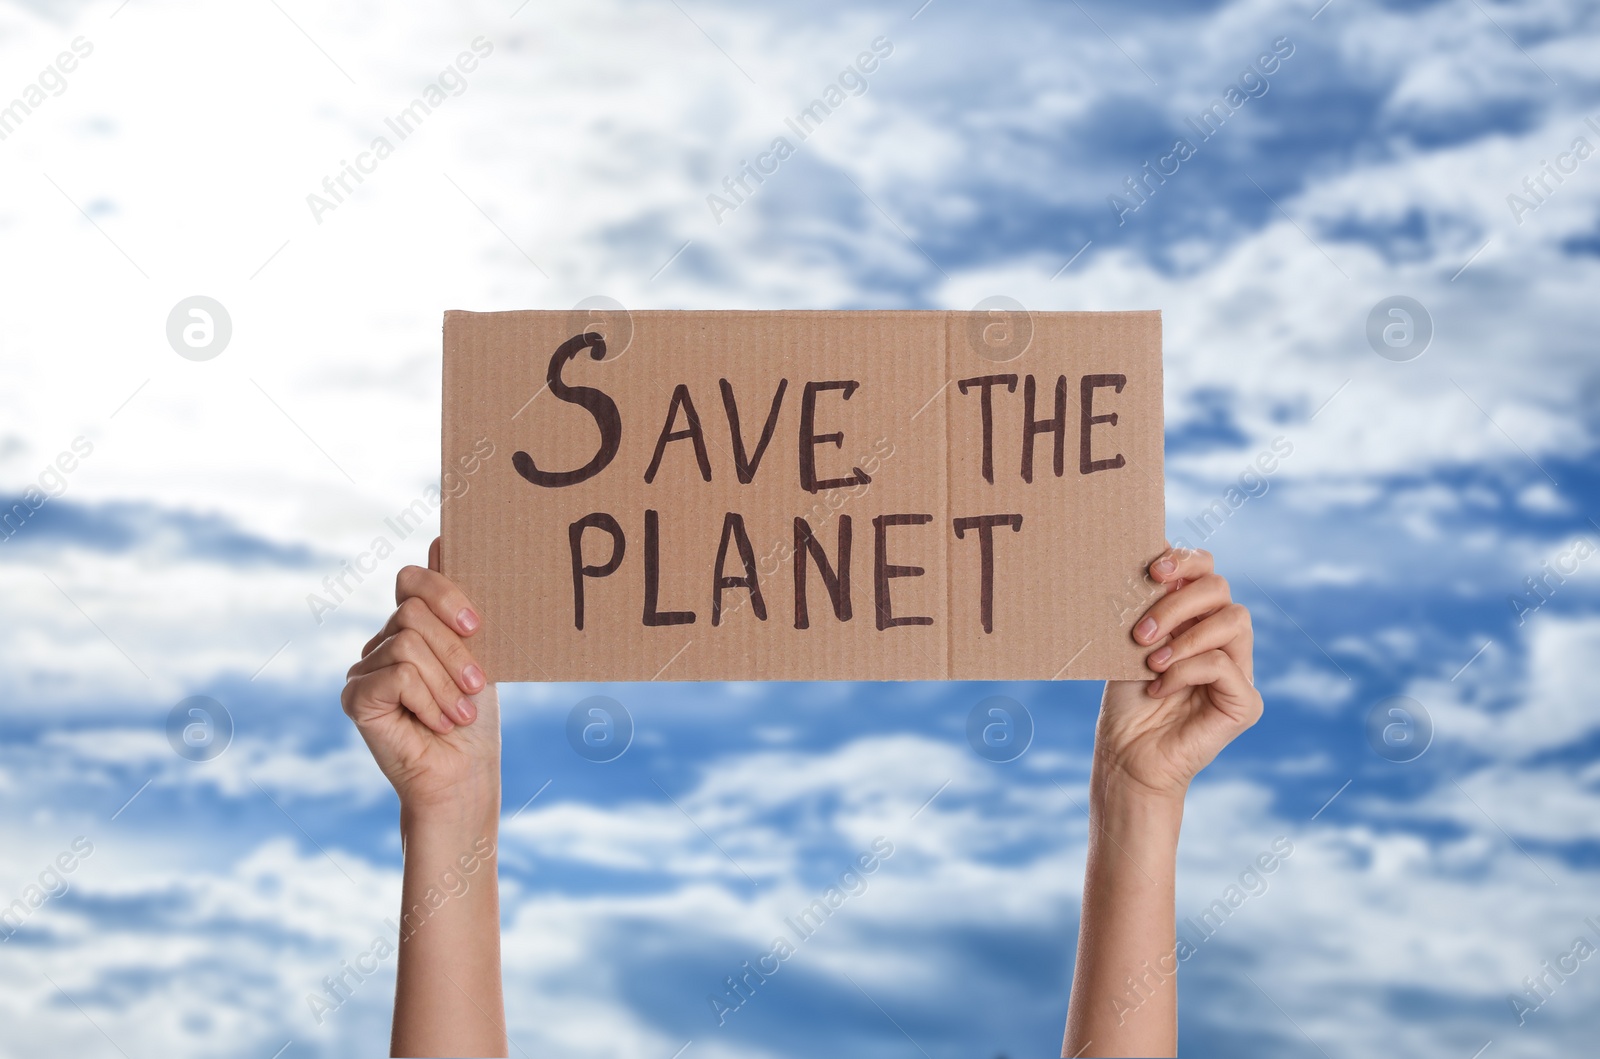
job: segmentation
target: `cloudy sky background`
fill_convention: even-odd
[[[1567,1056],[1594,1038],[1600,963],[1589,961],[1520,1026],[1507,1000],[1600,916],[1600,726],[1590,669],[1600,654],[1600,557],[1589,558],[1530,616],[1509,602],[1581,538],[1600,542],[1600,361],[1594,355],[1600,275],[1600,156],[1587,160],[1519,218],[1506,199],[1581,137],[1600,150],[1600,4],[1572,2],[1102,4],[816,3],[764,10],[707,1],[430,4],[39,2],[0,4],[0,103],[81,38],[93,51],[0,144],[0,492],[17,499],[80,436],[93,451],[0,548],[7,621],[0,643],[0,904],[11,902],[80,835],[94,850],[0,951],[0,1054],[377,1056],[386,1050],[393,961],[319,1025],[305,997],[385,931],[400,893],[394,798],[336,705],[344,670],[390,606],[393,570],[426,554],[423,531],[320,626],[305,599],[438,479],[439,325],[443,309],[564,308],[597,294],[636,308],[953,308],[1002,294],[1036,310],[1162,309],[1166,327],[1169,535],[1200,543],[1187,524],[1278,437],[1293,447],[1269,485],[1205,541],[1254,613],[1267,715],[1194,786],[1180,856],[1178,916],[1196,915],[1281,836],[1293,855],[1181,971],[1182,1039],[1196,1051],[1243,1055]],[[1095,684],[506,686],[502,873],[512,1054],[582,1057],[1009,1056],[1055,1054],[1076,939]],[[896,848],[879,873],[722,1027],[705,998],[880,835]],[[746,204],[717,221],[705,200],[880,35],[894,47],[879,69]],[[480,35],[494,51],[346,201],[315,219],[306,201]],[[583,761],[562,734],[572,704],[599,692],[628,706],[638,736],[617,762]],[[966,745],[967,712],[992,693],[1026,704],[1038,733],[1020,761],[993,765]],[[237,728],[227,753],[201,764],[177,757],[164,734],[168,710],[190,694],[219,699]],[[1365,334],[1372,306],[1396,294],[1422,302],[1435,330],[1426,353],[1403,363],[1376,355]],[[234,335],[214,361],[182,360],[165,338],[168,311],[195,293],[225,304]],[[1373,751],[1367,714],[1397,694],[1421,703],[1435,731],[1426,754],[1400,765]],[[1294,47],[1268,86],[1203,143],[1186,124],[1277,40]],[[1182,136],[1196,153],[1122,224],[1107,199]]]

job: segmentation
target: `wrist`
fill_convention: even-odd
[[[402,799],[400,818],[401,834],[404,839],[471,834],[497,834],[501,806],[499,786],[495,784],[454,791],[449,798],[437,800],[427,799]]]
[[[1113,763],[1096,758],[1091,772],[1089,813],[1094,827],[1091,838],[1104,834],[1124,847],[1135,846],[1156,852],[1175,851],[1181,826],[1186,788],[1174,790],[1157,789],[1131,776]]]
[[[451,813],[402,811],[401,822],[402,845],[407,877],[417,874],[432,879],[432,885],[450,885],[449,874],[464,872],[474,876],[480,866],[495,864],[498,847],[499,810],[487,810],[480,807],[470,812],[463,806],[461,811]]]

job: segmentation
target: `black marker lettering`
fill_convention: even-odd
[[[838,520],[838,560],[836,568],[830,565],[822,544],[815,537],[807,520],[800,517],[794,518],[794,543],[795,629],[806,629],[810,626],[806,585],[808,558],[814,560],[830,598],[836,618],[842,622],[852,620],[849,576],[852,535],[851,516],[841,514]]]
[[[600,473],[615,457],[620,445],[622,425],[616,404],[606,393],[590,387],[568,386],[560,377],[563,366],[586,348],[590,348],[592,360],[603,360],[606,350],[605,340],[599,333],[588,332],[569,339],[558,348],[549,361],[546,378],[551,393],[559,400],[585,407],[594,418],[601,435],[600,446],[593,458],[581,468],[565,472],[549,472],[538,469],[527,451],[516,451],[512,457],[513,468],[525,479],[538,487],[563,487],[578,484]]]
[[[843,448],[843,432],[818,435],[814,433],[815,405],[815,393],[827,390],[842,390],[842,400],[847,400],[859,386],[858,381],[825,381],[821,382],[807,382],[803,392],[799,429],[799,470],[802,487],[813,493],[826,489],[855,486],[870,483],[871,477],[858,467],[852,468],[853,477],[820,481],[816,478],[815,459],[815,445],[832,442],[836,447]]]
[[[1033,479],[1033,461],[1034,439],[1036,434],[1049,432],[1054,434],[1053,468],[1056,478],[1064,474],[1064,448],[1066,413],[1067,385],[1065,376],[1059,376],[1055,388],[1055,415],[1049,420],[1034,420],[1036,386],[1034,375],[1025,376],[1024,387],[1024,400],[1025,410],[1021,470],[1023,481],[1031,483]]]
[[[645,512],[645,549],[644,572],[645,586],[643,624],[648,627],[694,624],[697,616],[691,611],[658,611],[659,591],[659,512],[648,508]]]
[[[1103,423],[1114,427],[1118,421],[1118,416],[1116,412],[1100,415],[1092,415],[1093,390],[1097,388],[1113,388],[1116,393],[1121,393],[1126,382],[1126,376],[1118,374],[1083,375],[1080,385],[1081,424],[1080,429],[1080,474],[1088,474],[1095,471],[1122,468],[1126,461],[1120,452],[1114,458],[1095,461],[1091,455],[1091,429],[1093,425]]]
[[[569,535],[574,593],[574,617],[576,630],[584,629],[585,598],[583,581],[585,577],[597,578],[609,576],[619,568],[625,553],[625,536],[616,519],[608,513],[596,512],[570,524]],[[599,529],[612,537],[612,554],[605,564],[598,566],[584,564],[582,554],[582,535],[587,528]]]
[[[997,384],[1004,384],[1010,394],[1015,392],[1018,377],[1014,373],[979,377],[959,380],[957,384],[960,392],[965,395],[971,386],[980,387],[981,424],[982,428],[982,472],[984,479],[990,483],[994,483],[992,451],[992,409],[991,388]]]
[[[725,517],[714,570],[712,625],[719,626],[722,607],[722,592],[729,588],[744,588],[748,590],[752,609],[759,620],[766,621],[767,613],[759,585],[753,549],[741,515],[729,511]],[[725,564],[730,538],[736,543],[745,572],[743,577],[724,576]]]
[[[875,543],[874,580],[875,586],[876,627],[880,631],[897,626],[934,624],[931,616],[893,617],[890,596],[889,579],[894,578],[921,576],[926,572],[922,567],[890,565],[887,561],[887,529],[891,526],[923,525],[933,521],[932,514],[891,514],[874,517]]]
[[[692,440],[699,469],[704,481],[710,482],[712,477],[704,438],[699,418],[686,385],[678,383],[673,392],[664,424],[656,445],[653,457],[645,473],[644,480],[647,484],[653,482],[663,457],[666,443],[687,439]],[[672,429],[681,406],[687,422],[686,429],[676,431]]]
[[[994,588],[993,563],[993,530],[995,526],[1009,525],[1014,532],[1019,532],[1023,521],[1022,514],[1001,514],[957,518],[952,521],[956,539],[964,539],[966,530],[977,529],[980,548],[980,613],[983,630],[986,634],[993,632],[993,610]]]
[[[781,405],[787,386],[787,379],[781,379],[772,401],[769,413],[754,451],[748,458],[740,428],[740,420],[732,386],[727,379],[720,379],[719,383],[730,428],[737,476],[741,484],[749,484],[753,479],[763,455],[774,433]]]

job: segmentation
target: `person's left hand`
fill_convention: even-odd
[[[1108,780],[1122,779],[1144,792],[1181,800],[1191,780],[1231,741],[1260,718],[1264,701],[1253,685],[1253,635],[1249,610],[1232,600],[1228,582],[1214,572],[1213,556],[1204,550],[1169,549],[1150,564],[1150,576],[1166,590],[1133,627],[1134,641],[1152,647],[1146,662],[1158,675],[1153,681],[1107,681],[1097,728],[1095,754]]]

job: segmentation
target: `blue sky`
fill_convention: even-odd
[[[1588,3],[843,4],[469,3],[422,9],[99,1],[0,4],[0,103],[39,84],[42,100],[1,138],[0,494],[54,494],[0,545],[0,578],[12,617],[0,639],[0,905],[13,901],[80,837],[93,849],[0,949],[1,1054],[383,1055],[394,969],[389,963],[319,1024],[305,996],[386,930],[400,893],[394,798],[336,705],[343,672],[388,609],[393,570],[424,555],[426,530],[319,625],[304,600],[438,477],[439,323],[443,309],[564,308],[598,294],[633,308],[966,308],[997,294],[1037,310],[1164,310],[1169,533],[1176,538],[1275,440],[1291,449],[1266,485],[1204,541],[1254,615],[1266,716],[1194,785],[1180,855],[1178,917],[1195,916],[1279,839],[1293,854],[1181,970],[1181,1036],[1196,1055],[1569,1056],[1594,1037],[1600,966],[1588,960],[1520,1024],[1508,1000],[1600,917],[1600,722],[1588,669],[1600,653],[1600,556],[1574,557],[1600,544],[1595,288],[1600,278],[1600,158],[1570,155],[1577,138],[1600,150],[1600,5]],[[504,954],[513,1055],[1022,1057],[1058,1047],[1075,947],[1096,684],[505,686]],[[880,837],[894,854],[745,1006],[719,1025],[705,998]],[[719,217],[706,200],[879,37],[893,46],[876,71],[738,208]],[[480,36],[493,49],[349,198],[318,214],[306,201]],[[992,764],[965,743],[967,713],[995,693],[1026,705],[1037,734],[1020,760]],[[609,764],[579,758],[563,734],[573,704],[600,693],[628,707],[635,742]],[[205,363],[176,357],[164,330],[174,304],[196,293],[220,300],[234,324],[228,348]],[[167,713],[192,694],[222,702],[236,731],[220,758],[190,762],[168,745]],[[1394,295],[1421,302],[1434,332],[1421,356],[1389,360],[1367,342],[1368,314]],[[1414,762],[1387,761],[1368,741],[1368,713],[1399,695],[1431,719],[1432,743]],[[1208,139],[1188,125],[1275,45],[1281,61]],[[1110,201],[1182,137],[1193,151],[1134,211]],[[1549,564],[1571,571],[1527,614],[1511,604]],[[42,73],[65,50],[80,57],[60,78]],[[72,472],[45,472],[81,438]]]

